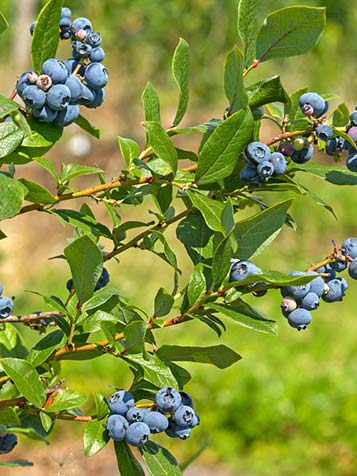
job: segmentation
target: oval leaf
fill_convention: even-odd
[[[179,102],[177,110],[176,116],[173,122],[173,126],[177,126],[181,121],[186,111],[188,103],[189,95],[188,83],[189,75],[189,46],[187,42],[181,37],[179,42],[174,53],[172,64],[172,69],[174,78],[178,86],[180,93],[179,98]]]
[[[84,453],[87,456],[92,456],[94,455],[104,448],[110,439],[107,432],[102,424],[96,420],[92,420],[85,424],[83,437]]]
[[[21,184],[16,180],[11,178],[4,174],[0,173],[0,189],[1,193],[0,204],[0,220],[2,220],[15,216],[20,210],[22,206],[24,197],[25,190]]]

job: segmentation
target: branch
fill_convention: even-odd
[[[53,320],[54,317],[59,317],[64,316],[64,313],[62,313],[58,311],[55,311],[51,312],[42,312],[34,313],[26,315],[18,316],[10,316],[1,320],[2,323],[25,323],[34,322],[42,320]]]

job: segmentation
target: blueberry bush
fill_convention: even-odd
[[[59,419],[82,423],[84,454],[92,457],[113,439],[120,475],[145,475],[143,464],[151,476],[180,475],[188,464],[179,465],[172,454],[154,440],[157,433],[163,433],[169,438],[187,439],[200,421],[192,397],[183,389],[191,377],[182,362],[195,362],[223,369],[242,359],[236,350],[221,344],[210,346],[156,344],[160,329],[181,325],[195,319],[221,337],[227,319],[255,331],[276,334],[278,324],[246,301],[246,296],[264,297],[268,292],[281,292],[283,324],[301,331],[312,325],[312,313],[323,303],[341,302],[349,283],[340,273],[357,280],[357,238],[348,237],[340,244],[333,242],[331,251],[317,257],[315,264],[287,274],[277,270],[262,270],[251,261],[268,247],[284,226],[295,228],[293,216],[288,212],[294,200],[276,201],[277,192],[289,192],[313,201],[334,215],[333,207],[298,181],[301,174],[309,174],[335,185],[357,185],[357,110],[352,111],[342,102],[332,112],[328,107],[333,96],[303,89],[288,93],[277,74],[252,84],[248,82],[249,73],[265,61],[303,54],[315,47],[325,27],[325,8],[290,6],[271,13],[259,27],[255,0],[240,0],[238,7],[238,34],[241,42],[228,53],[224,69],[224,90],[228,102],[222,106],[222,116],[189,126],[181,126],[189,101],[189,44],[181,37],[172,57],[172,74],[178,89],[178,102],[175,116],[168,128],[161,123],[159,94],[149,82],[143,93],[145,147],[141,147],[132,138],[117,137],[124,167],[116,177],[108,177],[104,169],[75,163],[63,164],[60,169],[44,156],[61,138],[64,128],[73,123],[98,139],[100,132],[82,114],[84,108],[101,108],[110,74],[105,67],[102,39],[91,19],[76,16],[59,0],[49,0],[29,28],[33,71],[16,72],[11,97],[0,96],[0,220],[10,220],[23,213],[46,214],[47,219],[71,225],[73,232],[58,259],[67,261],[69,276],[62,283],[68,294],[65,300],[53,295],[42,295],[46,310],[17,315],[15,299],[11,296],[11,283],[0,284],[0,454],[12,452],[20,435],[46,441]],[[119,255],[134,247],[152,253],[153,260],[162,259],[173,269],[172,289],[159,288],[152,298],[152,309],[139,309],[111,280],[105,263],[114,259],[120,268]],[[124,363],[132,377],[130,388],[118,388],[110,394],[85,394],[67,387],[61,372],[61,361],[91,360],[108,354]],[[176,227],[176,236],[192,262],[190,278],[184,282],[173,244],[165,233],[168,227]],[[31,163],[45,171],[53,182],[52,189],[21,177],[21,165]],[[123,210],[150,206],[152,221],[122,220]],[[176,145],[175,136],[196,135],[201,138],[198,150],[186,150]],[[277,133],[266,142],[261,141],[263,126],[270,121]],[[99,221],[88,203],[90,199],[105,210],[108,219]],[[72,180],[86,176],[92,179],[91,187],[74,188]],[[36,338],[35,346],[26,341],[18,326],[26,326]],[[68,58],[56,58],[59,40],[68,44]],[[27,466],[31,461],[17,460],[0,462],[0,466]],[[0,11],[0,33],[8,27],[6,19]],[[92,401],[93,413],[81,409],[87,400]],[[0,239],[12,239],[1,232]]]

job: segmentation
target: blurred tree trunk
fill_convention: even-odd
[[[12,56],[15,69],[20,75],[20,72],[27,70],[30,64],[30,47],[31,43],[30,38],[29,27],[36,16],[35,12],[36,0],[14,0],[14,21],[12,45],[13,51]]]

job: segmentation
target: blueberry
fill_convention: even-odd
[[[76,18],[72,23],[72,26],[74,30],[84,30],[88,33],[92,31],[92,24],[89,19],[82,17],[78,17],[80,18]]]
[[[60,38],[63,40],[67,40],[71,38],[71,31],[70,29],[66,30],[68,29],[62,29],[60,32]]]
[[[102,273],[95,287],[95,290],[98,290],[104,287],[109,283],[110,277],[110,276],[106,268],[103,268]]]
[[[144,413],[143,421],[147,424],[150,430],[150,432],[154,434],[159,433],[166,430],[169,424],[168,419],[165,415],[158,411],[154,411],[150,410]]]
[[[102,62],[105,56],[105,52],[104,52],[103,48],[99,47],[93,47],[93,48],[90,53],[89,57],[92,62]]]
[[[318,138],[324,141],[326,141],[332,137],[333,133],[333,129],[327,124],[320,124],[316,129],[316,134]]]
[[[335,156],[337,154],[341,153],[343,149],[344,139],[340,137],[335,137],[337,138],[331,138],[327,140],[326,145],[326,153],[331,156]]]
[[[336,261],[334,261],[329,264],[331,268],[335,270],[337,272],[341,272],[345,270],[347,268],[348,262],[344,255],[343,254],[336,256]]]
[[[50,58],[43,63],[42,68],[42,74],[45,74],[51,77],[53,84],[57,84],[64,83],[68,77],[69,73],[64,62],[61,61],[54,58]]]
[[[354,259],[355,258],[357,258],[357,238],[351,237],[350,237],[345,240],[344,241],[341,246],[341,250],[344,255],[347,255]]]
[[[0,438],[0,454],[6,454],[12,451],[15,447],[17,443],[17,437],[15,434],[11,433],[5,433],[7,434],[1,437]]]
[[[180,405],[182,400],[181,396],[179,392],[173,388],[169,387],[166,387],[161,389],[156,393],[155,400],[157,406],[159,410],[165,413],[169,413],[175,411]]]
[[[357,172],[357,152],[355,151],[354,153],[350,154],[348,158],[347,157],[346,165],[349,170],[353,172]]]
[[[286,295],[289,295],[296,299],[300,299],[306,296],[310,291],[311,287],[310,282],[309,282],[302,285],[295,285],[287,286],[283,288]],[[295,271],[288,274],[291,276],[302,276],[306,275],[306,273],[297,271]]]
[[[357,110],[353,111],[350,115],[350,121],[351,125],[356,126],[357,126]]]
[[[345,278],[341,277],[337,277],[339,278],[335,278],[339,281],[340,281],[342,288],[344,292],[348,289],[348,284]]]
[[[257,176],[257,169],[255,165],[251,164],[248,164],[242,168],[240,172],[240,178],[243,183],[247,183],[251,181],[251,179],[252,179]]]
[[[301,330],[306,329],[306,328],[310,323],[312,319],[311,313],[306,309],[302,308],[297,308],[297,309],[291,312],[287,317],[289,325],[299,330]]]
[[[320,95],[315,92],[308,92],[300,96],[299,101],[299,105],[303,113],[309,116],[319,117],[325,113],[326,113],[328,108],[328,104]]]
[[[38,76],[36,83],[37,86],[41,89],[45,91],[46,91],[51,88],[52,84],[52,79],[47,75],[41,74],[43,75]]]
[[[293,297],[289,296],[285,296],[280,306],[282,312],[285,317],[288,317],[289,314],[297,308],[297,302]]]
[[[191,395],[184,391],[180,391],[179,393],[180,393],[182,400],[182,405],[183,405],[190,406],[188,407],[194,408],[194,404],[193,399]]]
[[[46,95],[43,90],[39,89],[36,85],[30,85],[25,88],[22,94],[22,97],[27,106],[31,108],[32,109],[41,109],[44,105],[46,101]]]
[[[73,280],[74,279],[69,279],[66,283],[66,287],[69,292],[73,290],[74,289]]]
[[[82,82],[80,80],[77,76],[72,76],[72,75],[67,78],[65,85],[69,88],[71,96],[71,103],[75,102],[79,99],[82,94],[82,90],[83,90],[82,86]]]
[[[66,17],[61,17],[60,22],[59,20],[59,25],[61,29],[63,29],[67,30],[72,26],[72,22],[71,22],[70,18]]]
[[[69,58],[65,63],[66,68],[69,74],[72,74],[73,72],[79,64],[79,62],[77,59],[73,58]],[[79,73],[80,74],[84,73],[84,68],[82,65]]]
[[[120,390],[111,395],[108,401],[108,405],[111,412],[116,414],[125,415],[129,409],[133,407],[135,402],[134,403],[134,398],[131,393],[124,390]]]
[[[17,93],[22,97],[23,92],[26,87],[31,85],[32,84],[29,79],[29,75],[33,72],[27,71],[22,74],[17,81],[16,86]]]
[[[104,89],[99,89],[97,90],[92,90],[94,97],[93,101],[85,104],[86,107],[89,108],[96,108],[100,106],[103,102],[105,98],[105,93]]]
[[[77,41],[73,43],[73,56],[78,59],[84,58],[88,58],[90,55],[92,50],[92,46],[86,43],[79,41]]]
[[[331,268],[330,264],[329,264],[317,269],[318,274],[319,273],[324,273],[328,274],[327,279],[329,281],[336,278],[336,271],[332,268]]]
[[[314,293],[319,297],[320,297],[324,294],[325,290],[325,283],[321,275],[310,281],[310,291]],[[312,272],[308,272],[308,274],[312,274]]]
[[[295,149],[292,143],[288,142],[281,142],[279,146],[279,152],[283,154],[285,156],[290,156],[294,153]]]
[[[274,174],[275,171],[274,166],[270,161],[261,161],[257,166],[257,172],[259,176],[263,179],[267,179]]]
[[[31,24],[29,29],[31,36],[33,35],[35,27],[37,22],[35,21],[34,20]]]
[[[354,142],[357,142],[357,127],[355,126],[351,127],[348,131],[348,136],[351,137]]]
[[[180,405],[176,410],[172,417],[176,424],[184,428],[192,428],[192,427],[197,425],[198,423],[198,419],[196,415],[194,410],[189,406],[184,405]]]
[[[150,428],[146,423],[142,422],[137,422],[130,424],[126,432],[125,439],[128,444],[138,447],[143,445],[149,440],[150,434]]]
[[[126,415],[126,419],[127,419],[129,423],[135,423],[133,422],[143,421],[144,417],[144,410],[143,410],[140,408],[133,407],[129,409]]]
[[[292,154],[291,159],[296,163],[304,163],[308,161],[312,158],[314,149],[312,144],[308,148],[300,149],[302,150],[297,150]]]
[[[82,93],[79,99],[78,100],[78,104],[82,105],[86,105],[85,106],[94,102],[95,100],[96,95],[95,94],[95,90],[92,89],[87,86],[88,85],[82,84]]]
[[[38,109],[33,111],[33,116],[40,122],[48,123],[52,123],[56,118],[58,114],[58,112],[52,109],[46,104],[41,108],[43,109]]]
[[[322,298],[325,302],[329,302],[342,301],[342,299],[344,295],[344,291],[343,286],[341,281],[335,278],[335,279],[329,281],[328,284],[328,292],[322,296]]]
[[[14,309],[14,305],[13,300],[6,296],[1,296],[0,299],[0,318],[5,318],[9,317],[12,313]]]
[[[287,168],[287,162],[284,156],[281,152],[273,152],[271,155],[270,159],[269,159],[272,164],[274,168],[274,175],[279,175],[284,174]]]
[[[124,441],[126,432],[129,426],[128,422],[124,416],[117,414],[113,414],[108,417],[106,424],[106,428],[108,431],[109,437],[117,441]]]
[[[302,300],[301,303],[301,307],[308,310],[314,310],[318,308],[319,304],[319,296],[313,292],[309,292]]]
[[[242,261],[231,259],[230,281],[242,281],[250,275],[255,274],[259,274],[263,271],[253,263],[247,260]]]
[[[94,89],[100,89],[106,86],[108,79],[108,73],[106,68],[101,63],[97,62],[93,62],[88,65],[85,71],[84,76],[86,82],[88,86]]]
[[[354,258],[352,262],[351,261],[348,270],[349,275],[351,278],[356,280],[357,278],[357,258]]]
[[[0,296],[1,296],[3,292],[3,288],[4,289],[2,284],[0,282]]]
[[[102,42],[102,38],[99,32],[90,32],[87,36],[86,40],[93,48],[98,47],[100,46]]]
[[[65,127],[71,124],[76,121],[76,120],[80,114],[80,109],[78,105],[72,105],[70,104],[63,110],[59,112],[55,121],[55,124],[60,127]]]
[[[265,144],[261,142],[255,141],[250,143],[249,143],[245,151],[245,158],[248,163],[250,162],[255,165],[263,161],[268,161],[271,155],[269,147]]]
[[[65,7],[64,6],[61,10],[61,18],[70,18],[72,14],[71,10],[69,8]]]
[[[189,438],[191,432],[191,428],[184,428],[180,427],[177,423],[170,419],[169,421],[169,425],[165,432],[169,437],[174,438],[179,438],[184,440],[188,438]]]
[[[61,111],[65,109],[69,104],[71,100],[71,91],[66,85],[62,84],[56,84],[47,92],[47,103],[50,108],[56,111]]]

